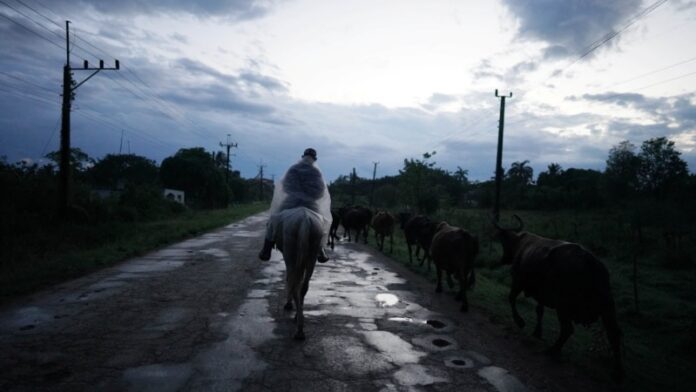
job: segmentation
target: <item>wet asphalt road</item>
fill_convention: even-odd
[[[504,327],[493,325],[479,310],[462,315],[450,294],[434,294],[434,286],[384,256],[369,246],[339,243],[327,264],[318,264],[306,300],[305,342],[293,341],[293,312],[284,311],[284,267],[280,253],[274,251],[271,261],[261,262],[255,257],[261,245],[266,215],[260,214],[208,234],[160,250],[45,291],[0,309],[0,391],[42,390],[171,391],[183,390],[248,391],[460,391],[603,390],[567,365],[550,365],[522,343],[510,339]]]

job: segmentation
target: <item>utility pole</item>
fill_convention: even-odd
[[[261,160],[259,166],[258,164],[259,170],[259,188],[260,200],[263,201],[263,177],[264,173],[263,172],[266,165],[265,166]]]
[[[220,147],[226,147],[226,183],[229,187],[229,182],[230,162],[230,148],[233,147],[237,148],[237,143],[231,143],[230,140],[230,134],[227,134],[227,142],[228,143],[224,144],[220,141]]]
[[[504,124],[505,104],[506,98],[512,98],[512,92],[507,95],[499,95],[497,88],[495,91],[495,96],[501,99],[500,107],[499,130],[498,139],[496,164],[495,181],[495,193],[494,216],[495,221],[499,222],[499,206],[501,189],[502,175],[503,177],[502,160],[503,142]]]
[[[122,153],[123,142],[124,130],[122,129],[120,142],[119,151],[119,155],[123,154]]]
[[[373,162],[374,167],[373,168],[373,173],[371,189],[369,204],[369,208],[372,208],[373,204],[373,198],[375,186],[376,173],[378,162]]]
[[[66,21],[66,62],[63,71],[62,111],[60,155],[60,162],[59,167],[60,175],[59,186],[60,190],[59,201],[59,207],[62,218],[67,216],[67,210],[71,200],[70,174],[70,165],[71,145],[70,141],[71,123],[70,113],[71,109],[71,103],[74,98],[75,90],[99,72],[103,70],[118,70],[120,67],[119,60],[115,60],[115,67],[111,68],[104,68],[104,60],[99,60],[99,68],[90,68],[87,60],[84,60],[84,68],[72,68],[70,64],[70,48],[69,27],[70,21]],[[95,71],[82,81],[73,86],[72,71],[80,71],[78,70]]]

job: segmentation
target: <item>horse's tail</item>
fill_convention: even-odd
[[[316,239],[312,236],[314,227],[313,223],[313,219],[309,212],[305,212],[299,220],[296,241],[296,247],[294,266],[291,270],[288,283],[290,292],[294,295],[302,290],[302,286],[310,269],[311,265],[316,259],[317,255],[313,250]]]

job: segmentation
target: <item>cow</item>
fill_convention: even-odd
[[[432,243],[430,247],[430,253],[436,268],[437,278],[436,293],[442,292],[442,271],[448,274],[447,279],[451,288],[451,281],[450,274],[453,274],[460,284],[460,288],[456,298],[462,301],[460,310],[464,312],[468,311],[468,303],[466,295],[466,289],[473,286],[475,278],[474,271],[474,261],[479,249],[479,243],[477,237],[467,231],[457,227],[451,226],[446,222],[441,222],[437,227],[437,231],[432,239]]]
[[[337,234],[339,225],[341,224],[342,217],[345,212],[348,208],[343,207],[336,209],[331,209],[332,222],[330,227],[326,245],[329,246],[333,250],[335,246],[335,240],[339,238]]]
[[[355,231],[355,242],[357,243],[362,232],[365,245],[367,243],[368,231],[372,218],[372,213],[370,209],[360,206],[356,206],[347,209],[342,218],[342,224],[344,228],[344,238],[347,232],[348,235],[348,241],[351,241],[351,231]]]
[[[322,242],[323,232],[323,217],[310,209],[303,207],[298,207],[281,211],[273,222],[274,239],[276,246],[282,254],[286,267],[287,302],[284,309],[291,310],[293,302],[296,309],[295,319],[296,323],[296,331],[293,337],[298,340],[304,340],[305,336],[303,328],[304,324],[303,309],[304,301],[315,266]]]
[[[375,241],[380,251],[383,251],[385,237],[389,235],[390,241],[390,253],[393,253],[393,234],[395,222],[394,216],[388,212],[384,211],[377,212],[372,220],[372,225],[375,235]]]
[[[420,250],[423,249],[423,258],[421,261],[420,265],[423,265],[423,263],[428,256],[428,249],[430,249],[430,243],[435,233],[435,228],[437,224],[431,221],[427,216],[421,215],[417,215],[412,217],[402,226],[406,240],[406,246],[408,249],[408,259],[409,263],[413,263],[413,245],[416,249],[415,253],[416,257],[418,261]],[[427,267],[431,267],[429,263]]]
[[[588,325],[601,318],[614,355],[615,378],[620,381],[624,375],[620,351],[622,334],[617,322],[615,306],[611,290],[608,270],[600,260],[589,251],[578,244],[546,238],[527,232],[522,231],[524,224],[519,216],[513,215],[519,225],[515,228],[503,228],[493,219],[493,224],[496,230],[494,235],[500,242],[503,248],[502,264],[511,264],[512,282],[509,299],[515,323],[521,328],[526,324],[516,309],[516,298],[522,292],[536,300],[537,325],[534,332],[534,336],[541,337],[544,306],[556,310],[561,329],[560,334],[554,345],[546,350],[549,354],[560,354],[562,347],[574,331],[573,323]]]

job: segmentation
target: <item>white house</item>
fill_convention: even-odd
[[[165,188],[164,191],[164,197],[170,200],[176,201],[177,202],[181,204],[185,204],[185,192],[180,190],[170,189]]]

